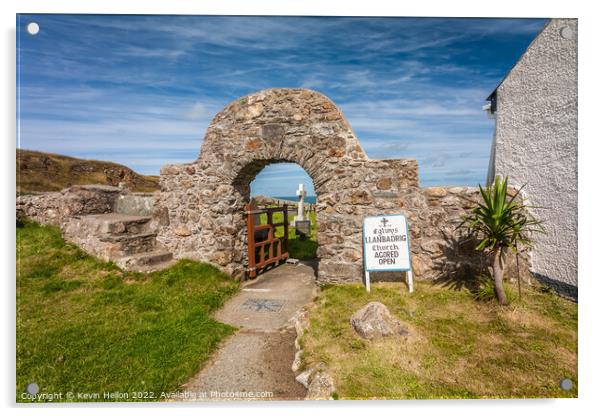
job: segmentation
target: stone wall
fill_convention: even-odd
[[[578,95],[577,87],[578,53],[578,36],[577,19],[551,19],[494,93],[497,105],[495,134],[490,176],[500,175],[509,177],[509,183],[516,187],[526,184],[523,192],[530,204],[541,209],[532,209],[532,215],[543,221],[547,232],[535,236],[536,245],[532,252],[533,271],[545,282],[574,297],[577,293],[578,254],[577,215],[578,206],[577,179],[577,117]]]
[[[259,92],[237,100],[218,113],[209,126],[198,159],[190,164],[163,166],[160,179],[161,192],[157,196],[154,215],[159,241],[179,258],[185,257],[210,262],[238,278],[244,276],[246,261],[246,234],[244,206],[249,200],[250,183],[267,164],[281,162],[293,162],[302,166],[312,179],[317,196],[318,248],[319,263],[318,278],[321,282],[357,282],[362,280],[362,220],[366,216],[388,213],[403,213],[409,218],[414,267],[417,278],[435,278],[445,275],[449,276],[484,263],[459,238],[454,226],[477,194],[476,189],[460,188],[418,188],[418,162],[410,159],[388,160],[369,160],[344,116],[328,98],[314,91],[299,89],[273,89]]]
[[[52,192],[35,195],[24,195],[17,197],[16,206],[17,218],[26,217],[42,224],[60,226],[67,218],[75,216],[113,212],[116,200],[123,191],[116,187],[101,185],[75,185],[58,192]]]
[[[328,255],[333,261],[320,267],[320,280],[326,282],[358,281],[363,271],[363,261],[361,241],[363,217],[388,213],[399,213],[405,215],[408,220],[410,236],[410,247],[412,255],[412,267],[416,278],[449,280],[450,285],[459,284],[473,276],[486,273],[489,266],[489,259],[483,253],[475,251],[475,243],[467,238],[463,230],[457,228],[462,220],[479,199],[479,188],[463,187],[444,188],[440,187],[426,188],[410,187],[396,193],[391,193],[384,198],[380,192],[371,192],[371,204],[353,208],[351,216],[347,207],[343,210],[335,210],[339,216],[338,221],[334,221],[329,225],[318,224],[319,256]],[[519,262],[521,269],[521,276],[526,277],[529,273],[529,261],[526,253],[522,253]],[[508,256],[508,276],[516,276],[516,256]],[[388,273],[384,280],[389,280],[392,274]],[[373,279],[380,278],[374,274]],[[399,280],[401,276],[393,277]]]

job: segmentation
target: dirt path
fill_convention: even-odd
[[[251,400],[255,399],[288,400],[296,400],[305,398],[306,389],[295,380],[295,375],[291,369],[295,352],[294,348],[295,332],[290,320],[301,307],[311,301],[314,293],[315,283],[314,269],[307,264],[291,265],[286,264],[264,274],[250,284],[244,285],[241,292],[228,301],[215,315],[216,320],[241,328],[236,334],[229,338],[206,366],[183,386],[186,396],[182,400]]]

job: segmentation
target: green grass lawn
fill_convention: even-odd
[[[289,237],[288,235],[289,251],[290,257],[295,259],[306,260],[315,258],[318,246],[317,241],[317,228],[316,212],[309,212],[308,216],[311,222],[311,235],[304,240],[297,236],[295,228],[289,226]],[[273,213],[273,222],[276,223],[282,222],[283,218],[283,214],[280,212]],[[284,233],[283,227],[277,227],[276,232],[276,237],[282,237]],[[262,224],[267,224],[267,214],[261,214],[260,219]],[[293,213],[289,213],[289,224],[293,221],[295,214]]]
[[[324,286],[314,309],[310,310],[310,327],[302,339],[305,365],[324,362],[334,377],[338,398],[347,399],[387,398],[391,399],[550,397],[577,397],[577,305],[538,288],[525,289],[521,300],[516,300],[516,287],[509,287],[514,299],[509,307],[500,307],[494,302],[476,302],[473,293],[466,290],[454,290],[425,282],[416,282],[416,291],[410,295],[405,287],[394,283],[375,283],[369,295],[361,285]],[[372,341],[364,340],[357,336],[349,322],[351,315],[371,300],[385,303],[393,315],[406,322],[413,335],[406,340],[395,337]],[[559,382],[569,377],[575,385],[571,391],[561,390]]]
[[[17,227],[17,330],[16,361],[17,401],[29,401],[20,396],[28,383],[37,382],[41,393],[61,392],[67,402],[66,392],[100,393],[101,397],[93,400],[105,400],[102,392],[128,392],[131,400],[161,400],[160,393],[174,391],[199,369],[223,339],[233,333],[236,329],[211,319],[210,314],[238,290],[237,284],[227,275],[208,265],[191,261],[182,261],[163,271],[147,274],[120,271],[114,264],[97,260],[62,239],[58,228],[27,223]],[[148,392],[138,397],[132,396],[136,392]]]

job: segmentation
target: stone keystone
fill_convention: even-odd
[[[409,332],[406,326],[395,317],[391,315],[387,307],[383,304],[379,302],[370,302],[351,316],[350,322],[354,329],[362,338],[369,339],[374,339],[392,335],[396,335],[409,336]]]

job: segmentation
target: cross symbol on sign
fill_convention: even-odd
[[[386,224],[389,222],[386,218],[382,218],[381,222],[383,225],[383,227],[387,225]]]

